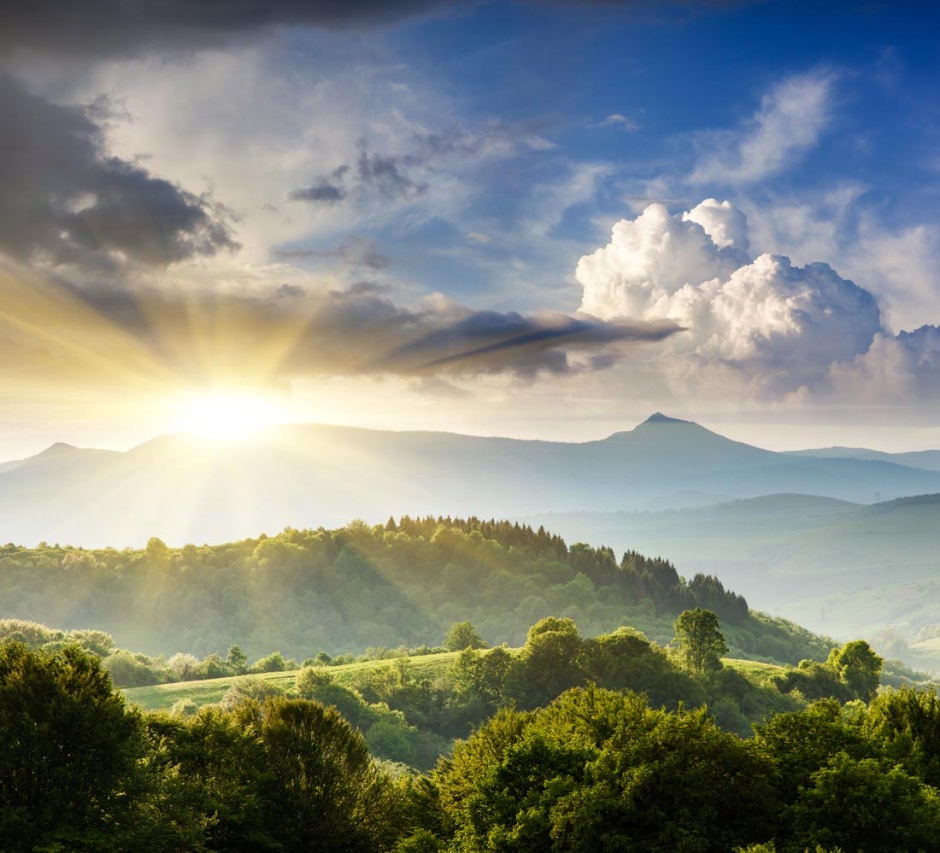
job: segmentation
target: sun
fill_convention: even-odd
[[[243,441],[254,437],[275,425],[287,422],[288,418],[285,408],[267,397],[258,394],[229,392],[210,392],[191,396],[181,401],[174,422],[174,431],[184,432],[212,440],[234,442]]]

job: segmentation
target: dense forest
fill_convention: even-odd
[[[501,522],[405,517],[374,528],[357,522],[339,530],[297,531],[225,545],[173,549],[154,538],[144,550],[87,550],[55,546],[2,548],[0,582],[6,619],[0,619],[0,817],[4,851],[393,851],[397,853],[583,851],[818,853],[934,850],[940,833],[940,705],[933,685],[911,686],[861,639],[840,647],[784,621],[749,612],[745,601],[708,576],[686,580],[666,560],[567,543],[543,530]],[[115,685],[231,676],[227,692],[213,705],[181,700],[169,711],[148,712],[129,704]],[[418,674],[422,655],[449,661],[435,678]],[[285,687],[261,677],[299,667]],[[128,645],[136,641],[151,654],[118,647],[115,636]],[[355,671],[351,681],[337,678],[344,665]]]
[[[683,610],[700,606],[718,613],[733,654],[794,664],[805,658],[824,659],[832,645],[792,624],[748,612],[747,602],[709,575],[684,579],[670,562],[627,551],[619,561],[611,549],[567,543],[544,530],[506,522],[405,517],[374,527],[355,522],[337,530],[285,530],[282,534],[220,545],[172,548],[153,538],[145,549],[83,549],[46,545],[31,549],[8,544],[0,549],[0,617],[28,619],[65,629],[93,628],[110,633],[119,646],[152,655],[225,653],[235,644],[252,657],[278,651],[299,661],[317,654],[359,653],[369,647],[436,646],[452,623],[469,619],[490,644],[522,645],[526,627],[547,616],[571,617],[585,635],[596,635],[631,624],[662,644],[671,640],[673,619]]]
[[[832,697],[770,716],[746,739],[722,730],[707,709],[658,708],[643,695],[590,683],[550,696],[575,674],[565,665],[575,637],[566,621],[548,619],[530,628],[516,688],[530,707],[501,707],[429,772],[418,775],[372,759],[365,736],[331,704],[298,696],[242,697],[192,714],[143,713],[127,706],[96,657],[73,645],[54,651],[32,650],[19,641],[0,643],[0,822],[6,851],[359,851],[482,853],[486,851],[633,851],[647,853],[801,853],[934,851],[940,834],[940,701],[933,690],[907,688],[872,691],[880,661],[868,649],[843,647],[829,662],[836,680],[860,697],[843,703]],[[647,649],[639,636],[622,631],[595,642],[578,660],[613,685],[628,671],[642,672]],[[676,622],[686,677],[701,690],[721,671],[712,619],[697,616],[689,626]],[[493,681],[479,677],[494,650],[464,660],[465,689],[482,691]],[[329,687],[320,671],[298,678],[298,694]]]

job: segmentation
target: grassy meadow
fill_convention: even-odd
[[[245,676],[232,676],[223,678],[177,682],[152,686],[124,689],[123,693],[129,702],[145,710],[165,710],[182,700],[191,700],[200,706],[219,702],[232,684]],[[406,660],[409,671],[416,680],[433,680],[445,674],[458,655],[458,652],[444,652],[405,659],[396,658],[354,662],[349,664],[328,667],[327,671],[336,683],[351,687],[357,679],[368,671],[395,666],[402,660]],[[285,690],[292,690],[298,670],[257,674],[250,677],[263,679]],[[511,650],[514,655],[521,650]]]

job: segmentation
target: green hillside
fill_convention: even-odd
[[[285,530],[282,534],[221,545],[172,548],[153,538],[145,549],[81,549],[46,545],[32,549],[11,545],[0,548],[0,617],[26,619],[66,629],[93,628],[110,633],[118,646],[152,655],[222,655],[236,644],[251,658],[277,651],[300,661],[322,652],[333,656],[380,647],[437,647],[452,624],[469,619],[489,645],[522,645],[527,627],[547,616],[570,616],[584,636],[595,636],[630,624],[663,645],[672,639],[674,618],[683,610],[701,606],[719,614],[734,655],[789,663],[826,656],[832,644],[790,623],[750,613],[745,599],[706,574],[684,579],[674,564],[627,550],[618,558],[611,548],[572,544],[545,530],[507,522],[404,517],[376,527],[357,522],[335,530]]]

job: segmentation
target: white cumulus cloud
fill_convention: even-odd
[[[877,334],[867,352],[858,355],[849,362],[834,364],[831,369],[829,395],[837,399],[886,403],[905,403],[921,401],[936,402],[940,395],[940,326],[926,325],[912,331],[904,331],[895,336],[884,333]]]
[[[731,375],[767,394],[778,396],[825,383],[832,364],[848,363],[868,351],[875,337],[883,332],[878,303],[868,291],[845,279],[824,262],[795,266],[784,256],[763,254],[752,261],[744,251],[748,244],[745,216],[730,203],[709,199],[688,212],[672,216],[663,205],[651,205],[634,220],[622,220],[614,226],[610,243],[580,260],[575,274],[583,289],[582,312],[606,319],[672,320],[687,330],[664,343],[664,349],[701,383],[703,370],[720,371],[724,381]]]

